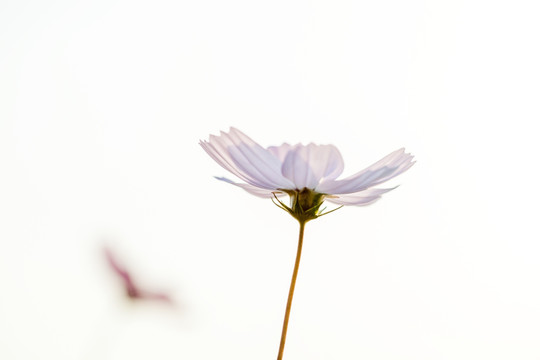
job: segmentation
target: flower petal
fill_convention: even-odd
[[[337,195],[330,197],[326,197],[325,200],[336,204],[343,205],[347,205],[364,206],[369,205],[375,202],[382,197],[381,195],[392,190],[396,188],[397,186],[393,188],[381,189],[368,189],[357,193],[342,195]]]
[[[270,152],[266,149],[262,147],[240,131],[231,127],[229,134],[222,132],[221,138],[228,146],[229,153],[237,165],[253,174],[257,174],[258,177],[271,187],[275,189],[280,188],[290,188],[293,184],[281,174],[281,162]]]
[[[344,166],[343,159],[338,149],[332,145],[318,145],[311,153],[310,163],[315,176],[325,180],[336,179],[343,172]]]
[[[296,189],[313,188],[320,182],[315,177],[311,169],[309,162],[311,146],[304,146],[300,144],[297,144],[288,152],[283,162],[281,170],[283,175],[294,183]]]
[[[286,159],[285,158],[289,152],[293,147],[293,146],[287,143],[283,143],[282,145],[278,146],[271,146],[266,149],[282,162]]]
[[[221,144],[216,136],[211,135],[209,141],[199,141],[202,148],[220,165],[225,169],[248,183],[255,186],[265,188],[265,186],[258,180],[247,173],[238,169],[228,152]]]
[[[307,145],[298,144],[293,147],[290,147],[288,152],[284,158],[282,168],[282,174],[294,183],[297,189],[301,189],[305,187],[314,190],[323,179],[334,179],[338,177],[343,170],[343,160],[337,148],[332,145],[316,145],[312,143]],[[283,156],[287,145],[283,144],[279,149],[274,150],[279,156]]]
[[[392,153],[365,169],[353,175],[341,180],[323,182],[317,189],[319,192],[330,194],[345,194],[356,193],[386,181],[402,173],[411,167],[414,163],[410,154],[404,152],[403,148]]]
[[[239,187],[251,194],[262,198],[273,198],[275,193],[275,196],[283,196],[287,194],[277,191],[273,191],[260,188],[249,184],[237,183],[232,181],[232,180],[222,177],[216,177],[216,179],[220,180]]]
[[[281,188],[293,188],[293,183],[281,175],[281,162],[270,152],[263,148],[237,129],[231,128],[229,133],[221,132],[220,136],[210,136],[209,141],[201,141],[200,144],[210,156],[224,168],[248,183],[254,186],[270,190]]]

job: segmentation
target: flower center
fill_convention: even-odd
[[[289,211],[298,221],[305,222],[316,218],[320,215],[319,210],[324,200],[325,194],[319,193],[307,188],[291,190],[282,190],[290,196],[290,206]]]

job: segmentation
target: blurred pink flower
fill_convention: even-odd
[[[376,201],[385,193],[395,188],[373,188],[376,186],[393,178],[409,169],[414,163],[410,154],[406,153],[403,148],[395,151],[363,170],[343,179],[337,179],[343,171],[344,163],[339,150],[333,145],[300,144],[292,145],[285,143],[279,146],[262,147],[240,131],[231,127],[229,132],[221,132],[220,136],[209,135],[209,141],[200,141],[200,145],[218,164],[246,183],[237,183],[226,178],[218,177],[218,179],[240,187],[254,195],[265,198],[270,198],[287,194],[292,196],[306,189],[313,195],[321,195],[320,201],[326,200],[336,204],[362,206],[371,204]]]
[[[107,261],[114,273],[119,277],[123,284],[126,296],[133,300],[156,300],[171,304],[173,303],[172,299],[167,294],[160,292],[155,292],[140,288],[133,280],[132,276],[125,267],[121,265],[112,250],[108,248],[104,248],[104,253]]]

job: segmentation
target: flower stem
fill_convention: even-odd
[[[277,360],[282,360],[283,356],[288,325],[293,296],[300,262],[303,242],[303,238],[305,225],[306,221],[299,220],[300,226],[299,235],[298,246],[295,264],[290,287],[289,292],[285,314],[283,325],[280,345]]]

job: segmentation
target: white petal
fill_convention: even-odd
[[[342,195],[336,195],[336,197],[328,197],[324,199],[328,201],[336,204],[343,205],[347,205],[364,206],[369,205],[375,202],[382,197],[381,195],[392,190],[396,188],[395,186],[394,188],[380,189],[370,189],[362,191],[357,193]]]
[[[315,145],[315,149],[311,153],[311,157],[310,162],[312,170],[319,179],[336,179],[343,172],[344,166],[343,159],[338,149],[332,145]]]
[[[228,144],[229,153],[236,164],[238,166],[265,183],[269,186],[275,189],[280,188],[290,188],[293,184],[281,174],[281,162],[270,152],[262,147],[247,136],[235,128],[231,128],[229,134],[222,132],[221,139]]]
[[[223,147],[221,143],[216,136],[211,135],[209,141],[201,141],[200,144],[207,153],[220,165],[227,170],[241,179],[252,185],[259,187],[266,188],[266,186],[258,180],[254,178],[249,174],[239,169],[234,162],[228,152],[226,148]]]
[[[347,178],[340,180],[324,182],[317,189],[318,191],[329,194],[344,194],[355,193],[366,189],[384,182],[402,173],[411,167],[414,163],[410,154],[404,153],[404,149],[400,149],[392,153],[365,169]]]
[[[298,144],[293,147],[289,147],[289,150],[284,158],[282,168],[282,174],[287,178],[294,182],[297,189],[301,189],[305,187],[314,190],[323,179],[334,179],[338,177],[343,170],[343,160],[337,148],[332,145],[316,145],[311,143],[307,145]],[[279,156],[283,156],[287,147],[284,143],[281,147],[274,150]]]
[[[272,153],[275,157],[279,159],[282,164],[285,159],[285,158],[289,152],[293,147],[293,146],[287,143],[283,143],[282,145],[278,146],[271,146],[267,148],[268,151]]]
[[[297,189],[303,189],[304,187],[313,188],[318,184],[319,180],[315,176],[311,169],[309,161],[310,155],[312,148],[311,146],[304,146],[300,144],[297,144],[288,152],[283,162],[281,170],[282,174],[288,179],[292,181]]]
[[[216,177],[216,179],[223,181],[236,186],[240,187],[249,193],[256,196],[264,198],[273,198],[275,192],[275,195],[279,197],[282,196],[287,195],[283,193],[278,191],[272,191],[264,189],[247,184],[233,182],[233,181],[223,177]]]
[[[228,171],[245,181],[256,186],[262,186],[261,184],[252,179],[242,172],[237,169],[232,160],[227,152],[215,147],[216,141],[212,138],[215,136],[210,136],[210,141],[200,141],[199,143],[201,146],[207,153],[210,156],[221,166]]]
[[[200,144],[210,156],[224,168],[248,183],[248,184],[265,189],[274,190],[278,188],[289,188],[294,187],[292,183],[281,175],[281,162],[267,150],[263,148],[237,129],[231,128],[229,133],[222,132],[220,137],[211,135],[209,141],[201,141]]]

